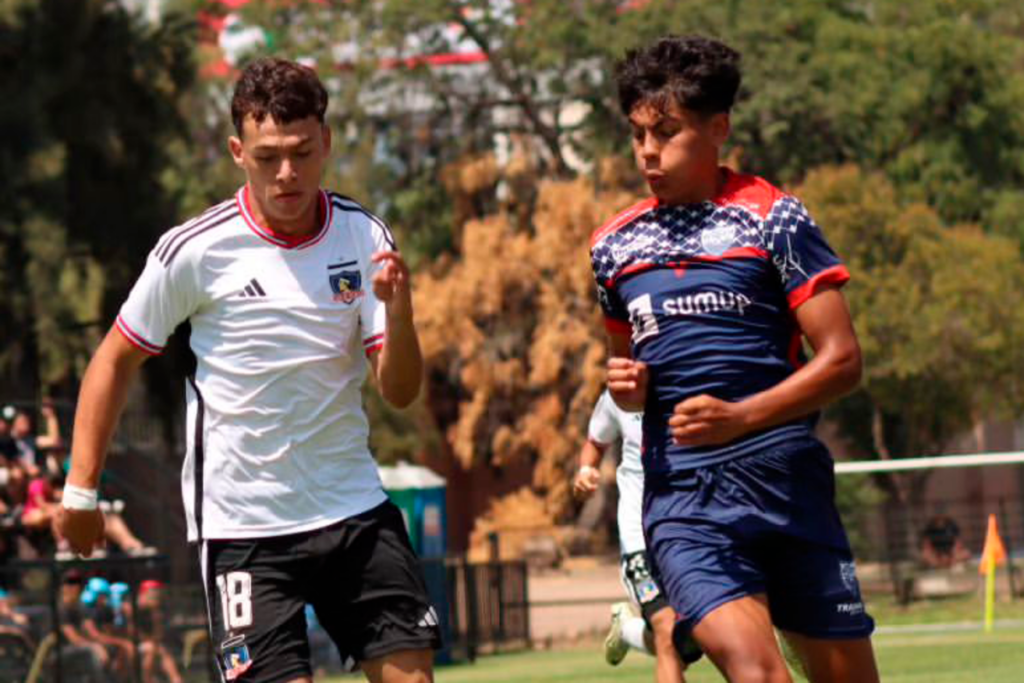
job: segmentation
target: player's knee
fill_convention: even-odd
[[[762,661],[742,661],[726,667],[726,676],[731,683],[792,683],[792,679],[787,669],[772,662]]]
[[[751,647],[748,643],[747,647],[729,648],[706,648],[707,654],[724,673],[731,683],[793,683],[788,669],[777,654],[766,648]]]
[[[433,676],[429,670],[416,670],[414,671],[388,671],[381,680],[382,683],[433,683]]]
[[[669,652],[674,648],[673,631],[672,626],[658,625],[656,626],[652,624],[653,645],[656,653],[662,653]]]

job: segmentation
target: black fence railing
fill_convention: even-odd
[[[856,510],[844,516],[844,522],[853,542],[862,588],[869,592],[891,592],[899,602],[905,603],[918,599],[954,597],[979,593],[984,582],[977,569],[985,544],[990,515],[994,516],[1008,559],[1007,566],[1001,567],[997,575],[1002,578],[998,589],[1012,599],[1024,594],[1024,501],[1016,498],[991,500],[950,500],[937,504],[901,505],[891,502]]]
[[[527,564],[522,561],[500,561],[485,563],[468,563],[463,560],[446,562],[447,573],[449,630],[452,654],[451,660],[473,660],[478,654],[525,648],[529,646],[529,605]],[[431,573],[428,560],[424,570],[430,584]]]
[[[208,635],[205,599],[199,583],[170,583],[170,565],[166,556],[59,561],[55,560],[13,561],[0,567],[0,587],[5,597],[0,598],[0,681],[7,683],[97,683],[111,680],[139,683],[150,678],[148,667],[159,672],[168,657],[185,683],[204,683],[220,681]],[[446,638],[437,663],[473,660],[478,654],[526,648],[529,644],[529,606],[526,563],[509,561],[476,564],[460,559],[423,559],[423,571]],[[323,634],[310,631],[314,668],[337,672],[341,663]],[[119,639],[120,645],[95,646],[96,638]]]
[[[138,683],[150,677],[143,667],[159,670],[173,665],[187,683],[212,682],[213,661],[206,633],[205,603],[200,587],[167,584],[169,565],[165,556],[58,561],[54,560],[11,561],[0,568],[0,579],[5,593],[0,610],[0,681],[35,683],[89,683],[113,680]]]

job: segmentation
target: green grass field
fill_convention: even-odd
[[[889,683],[1018,683],[1024,679],[1024,628],[998,630],[992,634],[973,632],[904,635],[884,634],[876,636],[874,640],[883,682]],[[620,683],[649,683],[653,678],[651,659],[632,652],[620,667],[610,667],[603,662],[599,642],[590,648],[499,655],[480,658],[476,663],[439,668],[436,673],[436,683],[484,682],[489,683],[537,683],[609,681]],[[706,660],[702,660],[687,673],[689,683],[709,683],[724,680]]]
[[[873,637],[883,683],[1018,683],[1024,679],[1024,627],[997,629],[992,635],[976,631],[917,634],[881,634]],[[632,652],[619,667],[610,667],[603,661],[600,643],[561,650],[525,652],[481,657],[474,664],[462,664],[437,668],[436,683],[530,683],[583,682],[650,683],[653,679],[653,659]],[[686,673],[688,683],[710,683],[724,680],[705,658]],[[350,683],[359,677],[332,678],[328,683]]]
[[[998,626],[993,634],[984,634],[979,626],[964,630],[937,632],[906,631],[877,633],[873,638],[883,683],[1020,683],[1024,678],[1024,599],[1011,602],[1002,600],[997,604],[996,619],[1007,620],[1010,626]],[[475,663],[438,667],[435,676],[437,683],[551,683],[562,682],[585,683],[605,681],[620,683],[651,683],[653,679],[653,659],[631,652],[619,667],[611,667],[604,663],[600,641],[546,650],[480,657]],[[901,628],[911,625],[978,623],[982,617],[981,597],[974,594],[952,598],[914,602],[907,606],[897,604],[887,595],[871,595],[868,601],[870,611],[880,626]],[[716,683],[724,680],[706,659],[691,668],[687,675],[688,683]],[[361,676],[331,678],[326,683],[351,683]]]

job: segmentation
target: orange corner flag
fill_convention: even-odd
[[[988,525],[984,546],[980,560],[979,573],[983,575],[988,573],[989,566],[1004,565],[1007,559],[1006,549],[998,531],[995,514],[989,514]]]

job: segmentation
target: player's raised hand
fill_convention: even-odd
[[[646,364],[629,358],[612,356],[607,363],[607,386],[615,402],[622,408],[628,411],[637,412],[643,411],[646,399],[648,372]]]
[[[60,506],[56,525],[57,535],[67,541],[72,551],[83,557],[89,557],[96,548],[102,547],[104,540],[104,528],[105,524],[103,514],[99,509],[89,510],[70,509]]]
[[[408,267],[399,253],[395,251],[378,251],[371,256],[371,261],[381,265],[372,278],[372,287],[375,297],[386,305],[395,304],[399,305],[411,304],[410,272]]]
[[[601,476],[598,469],[589,465],[583,465],[579,469],[574,478],[573,485],[573,490],[574,496],[578,499],[584,499],[588,498],[596,492],[600,483]]]
[[[741,404],[721,400],[709,395],[705,394],[689,398],[676,405],[668,423],[674,444],[693,446],[717,445],[729,442],[749,431],[745,413]]]

